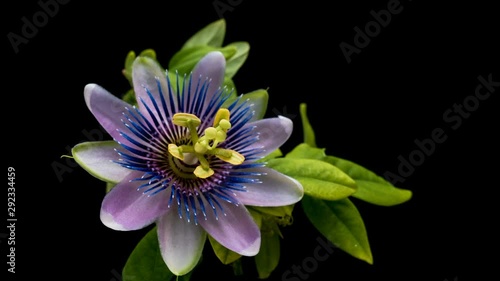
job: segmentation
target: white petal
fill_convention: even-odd
[[[246,205],[257,206],[283,206],[296,203],[301,200],[304,194],[303,187],[297,180],[269,168],[262,167],[260,168],[237,170],[241,171],[257,173],[263,174],[257,178],[261,181],[258,183],[246,183],[246,192],[236,192],[236,198],[242,203]]]
[[[180,219],[176,209],[178,205],[174,205],[170,211],[160,218],[157,222],[157,228],[161,254],[164,260],[171,272],[177,275],[183,275],[191,271],[196,265],[201,257],[201,256],[206,238],[206,233],[200,225],[196,225],[192,222],[187,222],[187,220],[181,218]]]
[[[85,142],[75,145],[72,149],[72,154],[76,162],[89,173],[99,179],[107,182],[116,183],[120,182],[123,179],[132,171],[112,161],[118,161],[119,157],[117,152],[114,150],[122,147],[115,141],[96,141],[94,142]]]

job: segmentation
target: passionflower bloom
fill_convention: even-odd
[[[229,89],[222,87],[226,62],[221,52],[211,52],[202,58],[189,75],[178,75],[175,80],[152,59],[139,56],[133,63],[132,80],[138,106],[131,105],[111,94],[99,85],[89,84],[85,86],[84,95],[87,106],[101,125],[114,140],[78,144],[73,150],[76,161],[90,173],[100,179],[116,184],[105,196],[102,202],[100,217],[104,225],[115,230],[137,230],[156,223],[161,253],[166,264],[174,274],[182,275],[192,270],[200,258],[208,234],[228,249],[245,256],[257,255],[260,247],[260,230],[245,206],[282,206],[297,203],[303,197],[303,188],[297,181],[265,166],[262,161],[257,161],[280,147],[290,136],[293,128],[291,120],[282,116],[273,118],[257,119],[265,109],[241,95],[236,98],[231,97]]]

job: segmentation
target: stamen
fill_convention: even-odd
[[[201,165],[197,166],[193,173],[198,177],[204,179],[209,177],[213,175],[214,174],[214,170],[209,167],[205,168]]]
[[[219,148],[216,147],[227,139],[227,131],[231,128],[231,124],[229,120],[230,116],[230,111],[226,108],[220,108],[217,112],[213,122],[213,127],[209,127],[204,130],[204,135],[199,138],[197,128],[202,122],[196,115],[188,113],[178,113],[174,114],[172,121],[175,125],[188,128],[191,136],[191,144],[178,146],[175,144],[168,144],[168,150],[170,155],[180,160],[185,161],[184,153],[190,153],[194,155],[200,164],[194,169],[193,174],[197,177],[203,179],[210,177],[214,174],[214,170],[210,168],[210,164],[205,155],[214,155],[218,158],[228,163],[235,165],[240,165],[245,161],[245,157],[241,154],[234,150]],[[185,169],[177,169],[173,168],[185,176],[186,173]]]
[[[192,126],[196,127],[200,125],[201,124],[201,120],[196,116],[192,114],[186,113],[178,113],[174,114],[173,119],[172,119],[174,124],[179,126],[188,127]]]
[[[184,156],[182,148],[177,146],[178,145],[173,144],[169,144],[168,146],[168,150],[171,155],[181,160],[184,160]]]
[[[230,117],[230,113],[228,109],[226,108],[220,108],[217,112],[215,117],[214,120],[213,126],[215,127],[219,126],[219,123],[224,119],[228,121],[229,122]]]
[[[245,157],[239,153],[233,150],[220,149],[215,152],[215,155],[220,159],[234,165],[238,165],[243,163],[245,159]]]

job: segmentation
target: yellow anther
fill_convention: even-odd
[[[184,160],[184,156],[181,148],[174,144],[169,144],[168,146],[168,150],[171,155],[181,160]]]
[[[213,175],[214,173],[213,169],[209,168],[209,167],[205,169],[200,165],[198,166],[197,166],[193,173],[199,178],[207,178]]]
[[[216,156],[220,159],[231,164],[235,165],[239,165],[243,163],[245,159],[245,157],[239,153],[233,150],[221,149],[216,152]]]
[[[230,120],[230,113],[228,109],[224,108],[220,108],[217,112],[215,117],[214,120],[213,126],[216,127],[218,126],[222,119],[223,120]]]
[[[173,123],[176,125],[186,127],[191,127],[195,128],[201,124],[201,120],[195,115],[187,113],[175,113],[173,117]]]

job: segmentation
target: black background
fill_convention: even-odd
[[[69,153],[68,148],[90,137],[109,138],[95,133],[100,127],[83,101],[83,89],[86,83],[97,83],[119,96],[130,86],[121,73],[126,53],[153,47],[163,66],[193,33],[223,15],[227,22],[225,44],[236,41],[248,41],[251,47],[249,58],[233,79],[241,93],[267,87],[270,95],[268,115],[283,114],[293,119],[296,129],[283,150],[287,151],[303,140],[298,105],[307,102],[310,121],[315,128],[318,146],[326,148],[326,153],[354,161],[380,174],[390,171],[397,174],[399,156],[406,157],[417,148],[414,141],[429,138],[433,129],[442,128],[448,137],[397,187],[413,190],[414,197],[407,203],[391,207],[375,206],[353,199],[365,222],[375,262],[371,266],[338,250],[309,273],[307,280],[484,280],[497,276],[498,254],[497,206],[498,130],[498,86],[454,131],[442,115],[449,109],[474,95],[479,76],[500,81],[499,56],[498,10],[487,1],[436,3],[432,1],[400,1],[402,10],[348,63],[339,46],[342,41],[353,46],[356,26],[363,29],[373,18],[369,11],[385,9],[390,1],[337,1],[327,4],[316,1],[280,4],[261,1],[155,1],[105,2],[72,0],[63,5],[15,52],[8,33],[22,34],[23,16],[30,20],[42,9],[36,1],[3,4],[4,54],[8,61],[3,73],[3,98],[4,104],[3,141],[7,165],[16,168],[16,274],[7,274],[20,280],[29,276],[54,280],[119,280],[119,272],[136,244],[147,231],[117,232],[103,226],[99,219],[99,210],[104,191],[103,184],[62,156]],[[319,236],[297,207],[293,226],[283,229],[282,260],[269,280],[282,280],[283,273],[312,256]],[[221,265],[208,250],[204,262],[193,275],[193,280],[231,278],[231,268]],[[247,260],[248,280],[255,280],[251,260]],[[3,261],[7,253],[7,239],[3,234],[1,242]],[[229,10],[217,12],[214,4],[232,6]],[[69,169],[58,177],[54,165]]]

